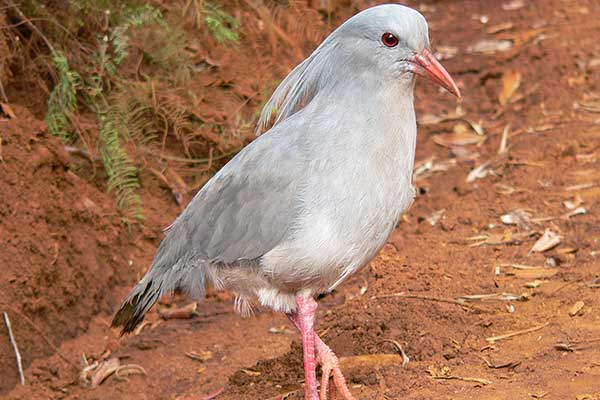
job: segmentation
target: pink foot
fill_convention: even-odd
[[[319,336],[315,334],[315,346],[317,354],[317,360],[320,364],[322,369],[322,376],[320,392],[320,400],[327,400],[327,391],[330,379],[332,376],[336,387],[332,386],[329,391],[330,395],[330,400],[336,400],[336,388],[344,400],[356,400],[348,388],[344,377],[339,366],[339,360],[333,351],[321,340]]]
[[[327,400],[328,390],[330,396],[329,400],[337,400],[336,389],[341,395],[343,400],[356,400],[348,388],[344,377],[339,366],[339,361],[337,357],[333,352],[320,338],[313,330],[314,320],[317,304],[311,297],[306,298],[298,295],[296,299],[298,310],[295,314],[290,314],[289,317],[295,325],[301,332],[303,344],[304,367],[305,373],[305,400]],[[317,395],[316,366],[317,362],[321,365],[322,371],[322,378],[320,391]],[[331,376],[335,385],[329,386]]]

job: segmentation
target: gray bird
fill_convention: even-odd
[[[354,399],[346,385],[335,355],[313,330],[316,303],[313,297],[332,290],[367,264],[383,246],[403,213],[413,201],[414,191],[411,181],[417,132],[413,96],[416,75],[426,76],[460,98],[459,90],[451,77],[429,52],[428,25],[421,14],[405,6],[388,4],[367,9],[349,19],[326,38],[318,48],[283,80],[264,108],[258,122],[258,133],[270,128],[241,151],[204,186],[170,227],[159,247],[150,269],[130,293],[114,318],[112,326],[123,326],[122,333],[132,331],[155,302],[164,294],[178,289],[194,298],[203,298],[206,284],[236,293],[235,310],[249,315],[253,302],[286,313],[302,334],[305,377],[305,399],[326,400],[330,376],[340,394],[347,400]],[[322,376],[320,395],[317,390],[316,365],[321,364]]]

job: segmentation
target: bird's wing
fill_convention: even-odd
[[[306,159],[303,155],[302,141],[297,129],[282,128],[292,119],[286,121],[254,141],[240,152],[203,187],[169,229],[159,247],[149,271],[132,290],[113,319],[113,326],[123,326],[122,333],[131,332],[141,321],[144,315],[163,294],[179,289],[197,299],[203,296],[207,270],[202,266],[208,263],[219,265],[253,263],[284,240],[293,225],[298,208],[299,194],[306,168]]]
[[[302,158],[293,138],[270,131],[268,135],[258,138],[241,152],[213,177],[197,195],[169,230],[166,237],[161,244],[157,257],[166,257],[166,263],[155,260],[154,264],[170,264],[182,257],[191,257],[208,261],[227,264],[241,261],[257,259],[276,246],[285,236],[294,218],[296,198],[299,184],[302,179]]]

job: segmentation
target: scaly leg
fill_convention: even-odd
[[[301,332],[303,348],[303,353],[305,380],[305,400],[319,400],[317,388],[316,368],[317,364],[315,356],[315,339],[316,335],[313,329],[315,313],[317,304],[312,297],[305,297],[298,295],[296,301],[298,307],[297,312],[289,315],[290,318]]]
[[[302,335],[304,360],[305,378],[305,399],[310,400],[327,400],[327,393],[329,388],[330,400],[336,400],[336,387],[344,400],[356,400],[348,388],[344,377],[339,366],[339,360],[335,354],[320,338],[313,330],[314,320],[314,315],[318,304],[310,297],[308,298],[297,296],[296,300],[298,307],[298,311],[288,316],[294,324],[300,331]],[[317,398],[316,379],[316,361],[318,361],[322,368],[322,377],[320,393]],[[329,387],[329,382],[332,376],[335,386]],[[310,325],[310,332],[307,331],[307,325]],[[315,360],[315,350],[317,355]]]

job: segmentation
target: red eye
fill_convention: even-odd
[[[399,39],[394,35],[391,33],[387,32],[382,35],[382,41],[386,47],[394,47],[399,44]]]

